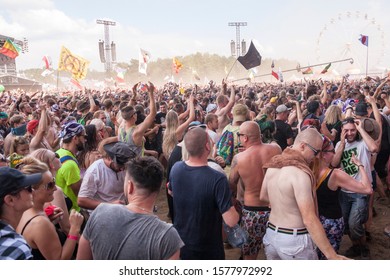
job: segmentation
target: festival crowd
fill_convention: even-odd
[[[241,248],[241,259],[257,259],[262,249],[269,260],[370,258],[370,232],[375,211],[374,192],[381,200],[389,196],[390,108],[390,77],[353,80],[344,77],[338,81],[306,80],[281,84],[255,83],[236,85],[226,82],[184,86],[170,82],[158,88],[151,83],[138,83],[131,89],[44,92],[6,91],[0,92],[0,259],[33,259],[37,260],[82,259],[143,259],[162,260],[167,259],[198,260],[225,259],[226,245]],[[166,196],[170,224],[158,218],[156,204],[160,191]],[[339,253],[343,235],[347,235],[353,246]],[[390,238],[390,226],[383,230]]]

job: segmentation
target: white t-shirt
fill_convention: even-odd
[[[109,202],[117,200],[122,200],[123,202],[125,198],[124,193],[124,185],[125,171],[123,171],[116,173],[105,164],[103,159],[99,159],[92,164],[86,171],[84,175],[83,179],[78,196],[81,197],[85,197],[96,200],[104,202]]]
[[[364,168],[371,183],[372,183],[371,157],[371,153],[368,149],[366,143],[362,140],[356,141],[350,143],[346,141],[345,147],[340,161],[342,169],[351,176],[355,179],[359,181],[361,180],[361,174],[359,171],[359,167],[352,163],[351,159],[353,154],[361,161],[364,166]],[[336,151],[339,146],[341,142],[338,142],[336,146]],[[353,193],[344,189],[343,189],[341,190],[345,192]]]

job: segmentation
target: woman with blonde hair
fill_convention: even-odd
[[[81,226],[83,222],[83,216],[73,210],[72,211],[69,218],[70,228],[68,236],[56,228],[45,212],[44,205],[54,199],[53,195],[56,189],[53,175],[46,164],[30,156],[23,158],[19,168],[24,174],[43,173],[42,179],[40,183],[33,186],[33,207],[25,211],[16,230],[24,237],[32,249],[33,259],[49,259],[53,260],[58,259],[71,259],[76,247],[77,242],[79,238]]]
[[[340,141],[340,137],[342,128],[342,122],[343,118],[342,116],[342,112],[339,106],[335,105],[330,105],[327,109],[325,113],[325,117],[321,125],[321,133],[329,138],[333,143],[335,145]]]
[[[162,147],[164,156],[168,160],[172,152],[175,147],[183,138],[185,130],[187,129],[189,125],[195,118],[194,96],[192,94],[188,100],[187,104],[190,110],[188,118],[183,124],[179,125],[179,118],[176,112],[172,110],[167,113],[166,118],[166,129],[164,133]]]
[[[54,211],[57,211],[56,208],[60,208],[63,212],[62,218],[60,219],[59,224],[62,230],[66,233],[68,233],[70,228],[69,219],[69,213],[68,208],[71,208],[71,205],[67,206],[64,193],[60,187],[56,186],[56,190],[53,195],[54,195],[54,199],[52,201],[45,204],[45,208],[48,207],[52,207]],[[40,148],[31,153],[31,157],[35,158],[44,163],[49,167],[49,171],[50,171],[55,179],[56,173],[60,169],[61,165],[58,154],[54,153],[54,152],[44,148]]]

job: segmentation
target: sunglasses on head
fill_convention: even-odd
[[[354,123],[353,124],[355,123],[355,119],[353,118],[349,118],[345,119],[343,122],[342,120],[342,125],[343,125],[350,123]]]

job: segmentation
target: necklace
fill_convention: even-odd
[[[153,212],[144,208],[141,207],[131,203],[127,205],[130,206],[140,209],[138,210],[143,210],[141,211],[145,212],[149,214],[153,214]]]

